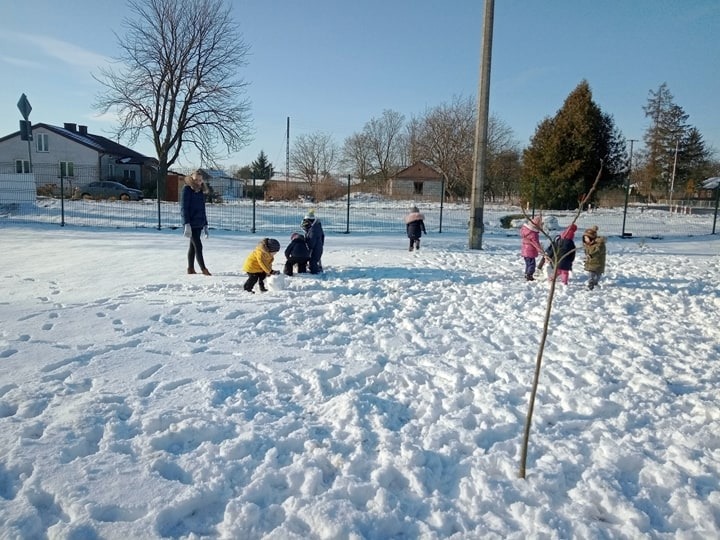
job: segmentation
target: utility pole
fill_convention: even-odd
[[[483,37],[482,41],[480,75],[478,94],[474,157],[474,167],[472,187],[472,192],[469,248],[474,249],[482,249],[482,236],[484,228],[483,216],[484,206],[484,183],[487,155],[487,141],[489,106],[489,94],[492,48],[492,40],[494,9],[494,0],[484,0]]]

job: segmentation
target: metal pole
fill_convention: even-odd
[[[474,166],[472,192],[472,215],[470,221],[470,238],[469,245],[470,249],[482,249],[482,237],[484,225],[483,219],[484,203],[484,182],[486,165],[490,78],[492,49],[492,37],[494,10],[494,0],[485,0],[484,11],[480,77],[478,97],[474,155]]]
[[[256,232],[256,182],[255,175],[253,172],[252,181],[253,190],[252,201],[252,223],[251,232],[254,233]]]
[[[537,181],[537,177],[535,177],[533,183],[532,205],[532,213],[531,217],[534,218],[535,216],[536,201]]]
[[[346,225],[346,229],[345,234],[349,234],[350,230],[350,209],[351,187],[350,183],[351,181],[351,177],[348,173],[347,180],[347,204]]]
[[[65,223],[64,218],[64,175],[62,174],[62,170],[61,168],[60,181],[60,186],[61,208],[61,227],[64,227]]]
[[[155,171],[156,179],[156,186],[157,208],[157,212],[158,220],[157,229],[161,231],[161,209],[160,186],[160,173],[159,169]]]
[[[33,169],[32,160],[31,143],[31,139],[28,139],[28,145],[29,165],[29,172],[32,173]]]
[[[669,201],[669,212],[672,213],[672,207],[674,187],[675,176],[676,172],[677,158],[679,142],[679,137],[676,141],[676,145],[675,150],[673,167],[671,181]]]
[[[625,238],[626,234],[625,229],[627,212],[629,196],[630,182],[630,178],[632,167],[633,144],[636,140],[630,138],[630,150],[628,171],[626,181],[625,197],[623,217],[621,237]]]
[[[713,222],[712,235],[716,234],[716,225],[718,213],[718,209],[720,201],[720,184],[715,188],[716,192],[715,209]]]
[[[443,207],[444,208],[445,185],[445,178],[443,175],[441,183],[440,206],[439,229],[439,233],[442,233]]]

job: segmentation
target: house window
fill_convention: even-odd
[[[48,135],[44,133],[39,133],[35,135],[37,152],[49,152],[48,141]]]
[[[16,173],[30,173],[30,164],[28,160],[17,160],[16,159],[15,164]]]
[[[135,182],[136,178],[136,171],[134,170],[125,170],[124,173],[124,178],[126,181],[130,181]]]
[[[423,193],[423,182],[413,182],[414,190],[414,195],[422,195]]]
[[[74,162],[68,162],[62,161],[59,163],[60,167],[60,177],[74,177]]]

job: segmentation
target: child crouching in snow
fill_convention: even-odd
[[[265,285],[265,277],[280,273],[271,269],[274,259],[274,255],[280,251],[280,244],[276,239],[270,238],[264,238],[258,244],[245,261],[243,267],[243,271],[247,272],[248,278],[244,285],[244,290],[253,294],[254,285],[259,282],[261,292],[267,292]]]
[[[304,235],[297,232],[293,232],[290,238],[291,240],[285,250],[286,262],[284,266],[284,273],[289,276],[293,275],[294,266],[297,265],[298,273],[306,273],[308,263],[310,259],[310,251],[307,245],[306,240]]]

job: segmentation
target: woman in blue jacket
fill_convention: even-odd
[[[194,263],[196,258],[203,274],[209,276],[211,275],[205,264],[203,253],[203,247],[201,239],[201,233],[206,239],[208,235],[208,225],[205,206],[208,189],[205,184],[201,172],[197,171],[186,177],[181,196],[181,211],[184,227],[184,236],[190,239],[187,257],[188,261],[187,274],[196,274]]]

